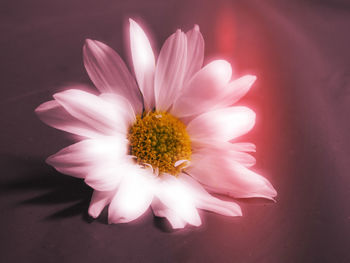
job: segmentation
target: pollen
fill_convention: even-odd
[[[128,139],[130,143],[130,154],[136,157],[138,163],[151,166],[160,173],[167,173],[175,176],[180,173],[183,167],[186,162],[177,162],[180,161],[190,161],[191,153],[191,143],[190,138],[186,130],[186,126],[178,119],[167,112],[151,111],[142,115],[138,115],[135,122],[131,127],[129,131]],[[176,164],[181,163],[180,166]]]

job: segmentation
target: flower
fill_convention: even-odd
[[[255,164],[255,159],[247,152],[255,152],[255,144],[236,142],[236,138],[248,132],[255,124],[255,113],[247,107],[231,106],[246,94],[255,80],[255,76],[247,75],[235,80],[231,81],[232,70],[230,64],[223,60],[215,60],[202,67],[204,52],[204,40],[197,25],[186,33],[178,30],[166,40],[156,60],[149,40],[141,27],[134,21],[130,19],[130,41],[132,64],[136,79],[132,76],[124,62],[114,50],[99,41],[87,39],[83,49],[84,64],[90,78],[100,93],[96,95],[78,87],[54,94],[52,100],[42,104],[35,110],[42,121],[53,127],[79,136],[80,141],[63,149],[47,159],[47,163],[62,173],[83,179],[94,190],[88,212],[95,219],[108,204],[108,223],[118,223],[129,222],[141,216],[150,206],[156,216],[167,218],[173,228],[183,228],[187,223],[196,226],[201,224],[198,208],[229,216],[242,216],[241,208],[233,201],[223,201],[210,193],[224,194],[236,198],[258,197],[272,199],[278,194],[268,180],[248,169]]]

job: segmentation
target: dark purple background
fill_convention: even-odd
[[[349,164],[350,64],[350,6],[347,1],[246,1],[205,1],[201,0],[175,1],[62,0],[58,1],[13,0],[0,3],[1,21],[0,59],[1,85],[0,108],[1,133],[0,218],[0,262],[269,262],[350,262],[350,168]],[[178,27],[188,30],[195,23],[199,24],[205,39],[207,58],[222,57],[228,59],[233,65],[237,76],[247,73],[257,74],[258,80],[249,94],[240,104],[251,106],[257,113],[257,126],[245,139],[257,143],[257,164],[254,168],[269,179],[278,191],[277,204],[259,200],[239,201],[245,215],[240,218],[229,218],[203,211],[203,227],[169,232],[164,220],[154,219],[150,212],[138,223],[123,225],[107,225],[105,213],[99,220],[93,221],[86,215],[91,191],[82,181],[57,173],[43,162],[46,157],[71,143],[67,135],[44,125],[34,114],[33,110],[58,90],[60,85],[72,82],[90,82],[82,64],[82,46],[86,37],[101,40],[114,48],[126,59],[128,52],[124,44],[124,23],[129,16],[143,19],[152,31],[158,46]]]

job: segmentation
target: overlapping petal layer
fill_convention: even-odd
[[[125,223],[139,218],[151,205],[154,215],[167,218],[173,228],[182,228],[187,224],[198,226],[202,223],[197,209],[205,210],[228,216],[241,216],[242,212],[238,204],[231,200],[226,202],[208,193],[210,192],[222,194],[237,198],[259,197],[273,199],[278,194],[266,178],[248,169],[255,164],[255,158],[248,152],[255,152],[255,145],[250,143],[229,142],[250,131],[255,123],[255,113],[247,107],[231,106],[247,93],[257,77],[250,75],[231,81],[232,70],[230,64],[223,60],[215,60],[202,68],[204,53],[204,40],[197,25],[185,34],[178,30],[166,40],[156,61],[149,39],[140,25],[130,18],[130,48],[136,82],[125,64],[117,53],[105,44],[94,40],[87,40],[84,46],[84,63],[89,76],[101,94],[97,96],[80,88],[70,89],[54,94],[54,99],[39,106],[36,111],[41,120],[52,127],[81,136],[83,140],[65,148],[48,158],[47,162],[62,173],[84,179],[86,183],[94,189],[88,213],[96,219],[107,205],[109,223]],[[192,155],[191,162],[187,161],[183,172],[176,177],[165,173],[158,175],[157,168],[135,162],[134,157],[130,155],[128,132],[137,115],[154,109],[162,111],[168,111],[185,123],[192,142]],[[185,160],[178,160],[176,165]]]

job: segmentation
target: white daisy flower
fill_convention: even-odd
[[[230,64],[223,60],[216,60],[202,67],[204,52],[204,41],[197,25],[186,33],[178,30],[167,39],[156,59],[147,36],[141,27],[134,21],[130,19],[130,40],[131,54],[136,81],[118,54],[112,49],[99,41],[87,40],[84,46],[84,63],[89,76],[101,95],[95,95],[80,88],[70,89],[53,95],[54,99],[44,103],[37,108],[36,112],[42,121],[53,127],[79,136],[81,140],[49,157],[46,161],[61,173],[84,179],[87,184],[94,189],[88,213],[95,219],[108,204],[108,223],[120,223],[129,222],[141,216],[150,206],[156,216],[167,218],[173,228],[183,228],[187,223],[198,227],[202,223],[197,209],[202,209],[228,216],[242,216],[241,209],[235,202],[222,200],[209,194],[216,193],[238,198],[259,197],[273,199],[277,193],[268,180],[248,168],[255,164],[255,159],[247,152],[255,152],[255,146],[250,143],[231,142],[254,127],[255,113],[247,107],[231,106],[246,94],[255,80],[255,76],[247,75],[235,80],[231,81],[232,70]]]

